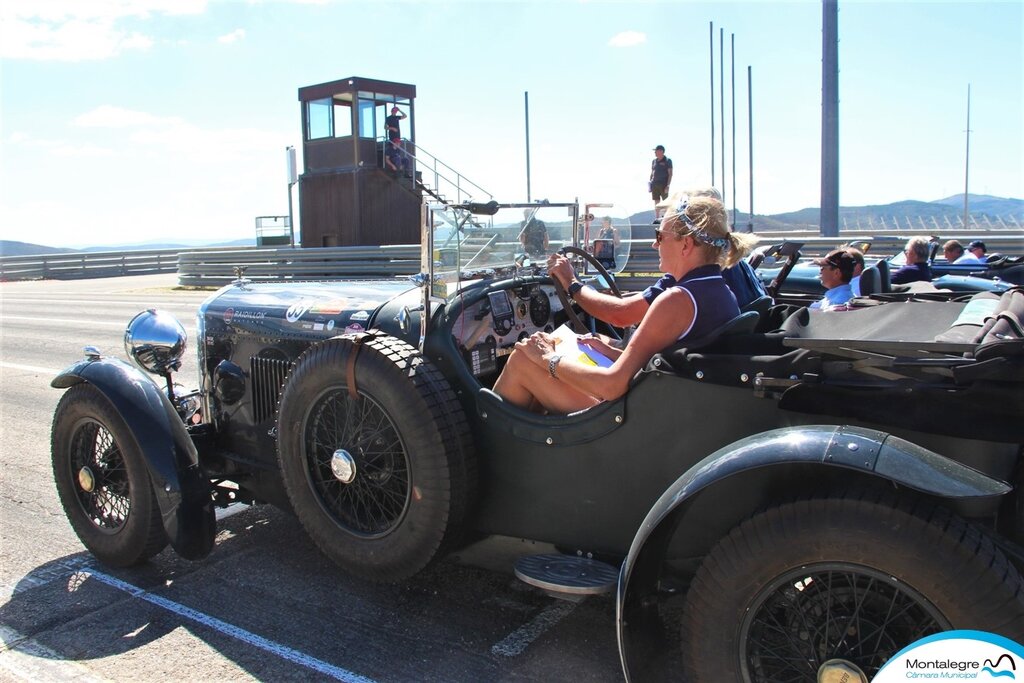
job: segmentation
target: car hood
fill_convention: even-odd
[[[305,336],[326,337],[368,329],[375,313],[384,303],[414,287],[410,282],[399,280],[380,281],[340,281],[324,282],[252,283],[232,284],[220,290],[204,302],[199,313],[207,329],[228,328],[237,332],[246,332],[263,335]]]

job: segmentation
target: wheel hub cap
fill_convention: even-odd
[[[88,466],[83,466],[78,474],[78,481],[81,488],[85,492],[90,493],[95,489],[95,477],[94,475]]]
[[[819,669],[817,675],[817,679],[818,683],[868,683],[868,678],[858,666],[847,660],[843,659],[832,659],[823,663]]]
[[[352,456],[344,449],[339,449],[333,453],[330,464],[331,470],[336,479],[344,484],[350,484],[355,479],[356,473],[356,463]]]

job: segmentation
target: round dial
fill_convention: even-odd
[[[542,289],[538,288],[532,294],[529,301],[529,311],[531,322],[538,327],[542,327],[548,322],[551,312],[551,306],[550,301],[546,293]]]

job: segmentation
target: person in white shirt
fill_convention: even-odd
[[[960,242],[954,239],[946,242],[943,246],[944,257],[948,263],[957,264],[968,264],[981,263],[982,261],[972,253],[966,252]]]
[[[823,258],[815,260],[813,264],[820,265],[820,280],[827,290],[824,297],[810,305],[809,308],[825,311],[840,310],[847,310],[849,301],[854,295],[850,283],[856,261],[847,249],[841,248],[830,252]]]
[[[980,240],[974,240],[969,243],[967,247],[967,251],[975,256],[982,263],[986,262],[987,256],[987,249],[985,243]]]

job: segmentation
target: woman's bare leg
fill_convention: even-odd
[[[514,351],[494,386],[493,390],[509,403],[528,409],[535,409],[537,404],[550,411],[558,413],[569,413],[598,404],[600,400],[550,376],[547,370],[534,363],[518,351]]]

